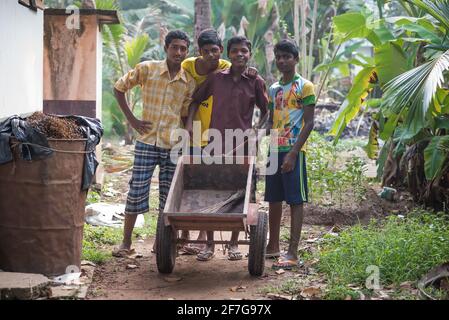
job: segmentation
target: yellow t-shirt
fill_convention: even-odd
[[[212,112],[213,96],[210,96],[200,104],[196,113],[194,117],[194,121],[200,121],[201,125],[201,137],[203,134],[203,132],[209,129],[211,118]],[[203,83],[206,79],[208,75],[199,75],[195,68],[195,63],[198,57],[192,57],[184,60],[181,65],[183,69],[192,75],[196,83],[197,87]],[[231,62],[221,59],[220,58],[219,64],[215,72],[218,72],[227,69],[231,67]],[[200,142],[193,140],[192,142],[194,147],[204,146],[208,144],[208,139],[201,139]]]

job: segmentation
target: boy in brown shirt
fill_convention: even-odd
[[[240,129],[244,131],[252,128],[252,121],[254,106],[257,105],[261,112],[261,118],[264,118],[267,111],[268,97],[264,81],[260,76],[254,77],[250,77],[245,73],[248,62],[251,56],[251,42],[244,37],[239,36],[231,38],[228,42],[227,47],[228,57],[232,64],[231,68],[208,76],[207,80],[198,88],[192,97],[193,102],[189,109],[189,114],[186,123],[186,128],[191,134],[193,126],[193,118],[199,104],[210,96],[213,96],[213,102],[214,106],[212,111],[210,129],[217,129],[221,134],[222,140],[227,146],[222,148],[221,153],[226,153],[234,148],[238,147],[231,141],[224,141],[225,133],[225,129]],[[208,244],[205,250],[198,254],[197,259],[201,261],[206,261],[211,259],[214,255],[213,232],[208,232]],[[242,255],[239,250],[237,244],[239,232],[233,232],[228,255],[229,260],[238,260],[242,259]]]

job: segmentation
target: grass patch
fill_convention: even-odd
[[[150,236],[155,236],[156,234],[157,221],[158,217],[157,213],[147,213],[144,215],[145,221],[145,223],[143,227],[139,228],[134,228],[133,233],[133,238],[139,238],[144,239]]]
[[[259,294],[260,293],[265,295],[269,293],[277,294],[294,295],[298,295],[303,287],[303,285],[299,279],[295,278],[289,278],[276,285],[269,285],[264,287],[259,290]]]
[[[85,224],[84,227],[83,245],[82,252],[82,259],[87,260],[93,262],[97,264],[103,264],[108,260],[112,258],[111,250],[107,249],[112,245],[120,243],[122,236],[122,228],[116,228],[96,226],[92,226],[88,224]]]
[[[101,195],[97,191],[90,189],[89,189],[86,200],[87,204],[91,204],[100,202],[101,200]]]
[[[366,269],[370,266],[375,266],[379,268],[379,282],[380,286],[397,285],[406,281],[416,281],[424,274],[432,268],[446,261],[449,256],[449,223],[444,215],[415,211],[405,218],[391,216],[381,223],[372,222],[369,226],[358,225],[347,229],[341,233],[339,237],[326,238],[326,242],[320,253],[320,257],[317,270],[326,274],[330,284],[329,296],[334,299],[343,298],[347,295],[346,288],[348,284],[355,284],[364,288],[367,278],[373,273]]]
[[[85,223],[84,227],[84,231],[82,255],[82,260],[88,260],[97,264],[102,264],[112,258],[111,250],[111,246],[119,244],[122,240],[123,234],[123,228],[117,228],[98,226],[93,226]],[[155,236],[156,232],[157,214],[146,213],[145,216],[145,226],[138,228],[134,228],[133,233],[133,240],[140,239],[144,239],[150,236]]]

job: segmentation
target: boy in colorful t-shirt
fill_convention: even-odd
[[[297,251],[301,232],[303,217],[303,203],[308,201],[307,178],[304,149],[306,141],[313,128],[315,100],[314,87],[312,83],[295,72],[296,65],[299,61],[298,49],[294,43],[288,40],[282,40],[274,47],[275,59],[278,70],[282,73],[282,79],[271,86],[269,90],[269,99],[270,121],[272,125],[272,132],[276,133],[271,140],[271,153],[268,157],[272,159],[277,158],[278,167],[275,174],[266,176],[265,201],[269,202],[269,232],[270,236],[267,248],[266,257],[279,257],[278,261],[273,264],[273,269],[290,269],[298,264]],[[291,216],[291,226],[288,252],[284,255],[280,256],[279,239],[283,200],[290,204]]]

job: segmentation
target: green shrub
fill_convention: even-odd
[[[381,223],[372,221],[368,226],[357,225],[342,231],[338,237],[326,237],[325,245],[321,249],[318,270],[326,274],[331,285],[331,290],[335,295],[335,290],[348,284],[355,284],[364,287],[366,279],[371,274],[367,272],[367,266],[377,266],[379,270],[379,279],[380,285],[400,284],[405,281],[415,281],[432,268],[448,260],[449,256],[449,224],[446,216],[416,211],[403,218],[395,216],[391,216]]]

